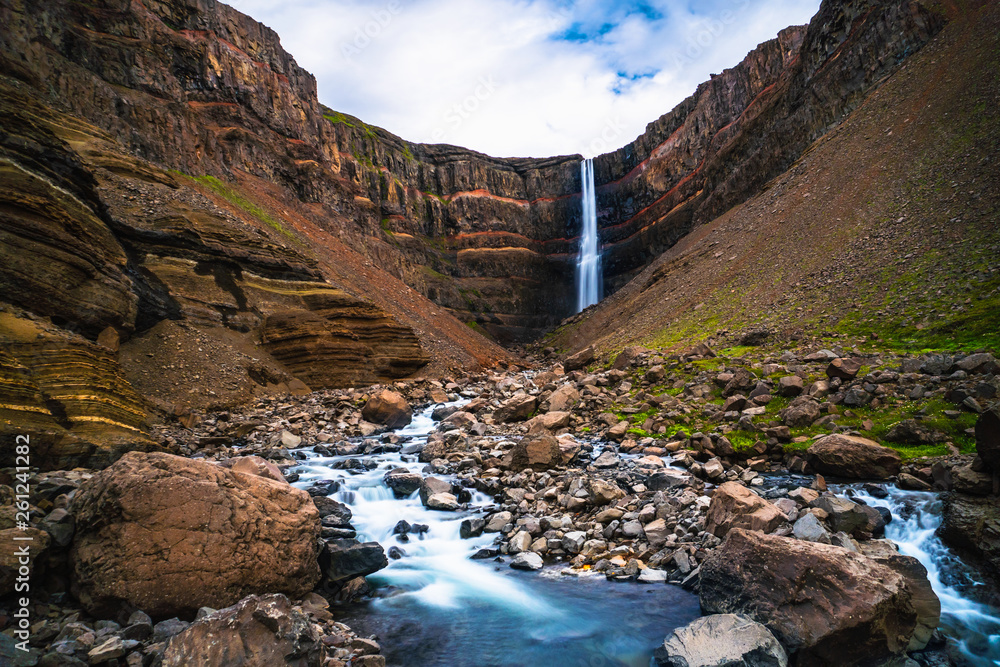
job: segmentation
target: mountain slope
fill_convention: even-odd
[[[877,89],[837,128],[813,144],[802,158],[755,197],[695,229],[617,293],[590,312],[567,323],[552,339],[562,349],[576,349],[594,343],[607,352],[633,342],[683,348],[704,340],[730,344],[754,339],[846,336],[855,342],[880,338],[883,344],[906,349],[1000,347],[1000,177],[994,148],[1000,144],[1000,89],[995,74],[1000,64],[1000,7],[991,2],[951,3],[948,26]]]

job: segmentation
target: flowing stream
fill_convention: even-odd
[[[333,497],[351,507],[359,539],[401,548],[407,554],[368,579],[378,590],[374,600],[341,608],[339,619],[363,635],[377,634],[389,665],[466,667],[585,666],[593,665],[647,667],[653,651],[673,629],[689,623],[700,615],[697,597],[676,586],[607,582],[602,574],[582,578],[560,575],[561,567],[552,565],[539,572],[517,572],[506,563],[469,559],[478,549],[492,545],[495,534],[464,540],[459,537],[460,521],[474,512],[440,512],[424,509],[417,494],[397,500],[381,480],[386,471],[401,466],[420,473],[426,464],[417,462],[415,455],[391,453],[352,457],[323,457],[304,449],[309,458],[297,470],[301,476],[297,486],[305,487],[320,479],[336,479],[342,484]],[[396,434],[411,438],[407,445],[421,444],[435,425],[427,408]],[[411,535],[408,542],[400,542],[392,530],[399,520],[430,527],[423,536]],[[361,458],[379,465],[368,471],[334,469],[329,466],[348,458]],[[491,498],[473,491],[472,508],[491,506]]]
[[[602,272],[596,213],[596,196],[593,159],[585,159],[581,164],[582,196],[582,223],[581,240],[577,263],[577,303],[579,312],[600,301],[602,288]]]
[[[978,585],[969,569],[941,542],[936,533],[942,521],[941,501],[936,493],[926,492],[904,491],[892,486],[887,486],[888,495],[885,499],[876,498],[858,488],[854,488],[856,497],[874,507],[886,507],[892,512],[893,520],[886,527],[886,537],[897,544],[901,553],[918,559],[927,570],[930,583],[941,601],[942,611],[941,630],[956,642],[956,648],[968,667],[989,667],[1000,666],[1000,612],[970,599],[967,591]]]

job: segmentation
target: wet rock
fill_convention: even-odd
[[[993,490],[993,476],[989,473],[976,470],[973,465],[954,466],[951,470],[951,477],[953,488],[958,491],[972,495],[976,495],[983,496],[991,494]]]
[[[850,666],[876,664],[902,654],[907,648],[916,628],[917,617],[905,579],[887,566],[841,548],[736,529],[731,531],[722,546],[710,553],[702,565],[700,599],[703,610],[710,613],[742,613],[765,625],[789,651],[796,653],[797,664]]]
[[[320,528],[319,513],[308,493],[263,477],[234,473],[215,464],[163,454],[132,452],[82,485],[73,503],[77,529],[71,556],[74,572],[74,592],[86,608],[96,615],[113,615],[126,603],[160,617],[190,613],[203,606],[223,607],[254,591],[276,591],[301,597],[318,582],[317,543]]]
[[[450,494],[452,491],[452,483],[435,477],[427,477],[422,479],[419,489],[419,495],[422,503],[426,506],[430,497],[437,494]]]
[[[1000,499],[996,498],[972,497],[957,493],[949,493],[944,498],[944,506],[939,534],[943,541],[951,547],[976,558],[995,578],[1000,576]]]
[[[676,629],[654,653],[653,664],[657,667],[787,667],[788,661],[785,651],[771,632],[763,625],[746,616],[738,614],[714,614],[697,619],[686,626]]]
[[[733,528],[739,527],[757,531],[771,532],[785,521],[785,517],[778,508],[737,482],[726,482],[718,487],[713,494],[705,520],[705,530],[719,537],[723,537]]]
[[[827,515],[827,519],[834,531],[842,531],[849,534],[866,527],[870,518],[861,505],[847,499],[834,496],[823,496],[814,501],[813,506],[822,509]]]
[[[460,525],[460,537],[463,539],[469,539],[477,537],[483,533],[486,526],[486,521],[479,517],[471,517],[462,521]]]
[[[283,665],[299,667],[321,667],[325,658],[325,651],[316,627],[305,613],[292,606],[284,595],[249,596],[234,606],[220,610],[197,622],[170,640],[163,655],[162,667],[189,667],[193,665],[239,665],[243,667],[278,667]]]
[[[456,496],[450,493],[437,493],[430,496],[427,500],[426,505],[428,509],[443,511],[453,511],[459,509],[460,504]]]
[[[387,389],[383,389],[368,399],[362,410],[362,417],[367,421],[383,425],[390,429],[398,429],[410,423],[412,419],[412,410],[403,396],[396,392]]]
[[[388,565],[388,561],[382,546],[376,542],[360,543],[355,540],[331,540],[326,543],[319,557],[319,562],[327,579],[333,582],[343,582],[353,578],[367,576],[382,569]]]
[[[901,472],[897,478],[897,486],[903,490],[930,491],[932,489],[931,485],[916,477],[907,473]]]
[[[408,497],[421,488],[423,477],[419,473],[415,473],[405,468],[396,468],[386,473],[383,477],[383,481],[393,492],[395,497],[400,498]]]
[[[514,569],[533,571],[542,569],[544,565],[541,556],[533,552],[525,551],[514,556],[510,563],[510,567]]]
[[[807,451],[807,455],[814,468],[823,474],[856,479],[886,479],[899,473],[902,459],[898,453],[871,440],[859,437],[835,434],[819,438]]]

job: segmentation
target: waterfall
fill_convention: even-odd
[[[597,303],[602,295],[602,280],[601,261],[596,218],[596,200],[593,159],[585,159],[581,164],[582,190],[582,225],[581,240],[577,263],[577,312],[583,311],[587,307]]]

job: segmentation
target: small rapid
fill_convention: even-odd
[[[889,485],[886,498],[877,498],[859,488],[854,489],[855,496],[870,506],[888,508],[894,518],[886,527],[886,537],[898,545],[900,553],[916,558],[927,570],[929,582],[941,601],[941,631],[955,641],[957,651],[968,667],[1000,667],[1000,611],[974,601],[967,592],[982,584],[976,581],[970,571],[942,542],[936,533],[942,522],[941,501],[938,494],[930,492],[905,491]]]
[[[697,597],[675,586],[610,583],[603,576],[581,577],[560,576],[560,567],[553,566],[536,573],[514,571],[504,562],[470,559],[480,549],[492,545],[495,533],[472,539],[460,538],[461,520],[493,508],[493,499],[472,489],[468,511],[444,512],[424,508],[417,492],[397,500],[382,479],[387,471],[401,467],[420,473],[427,467],[414,455],[435,426],[430,408],[414,416],[412,423],[394,434],[407,439],[401,452],[327,458],[307,449],[301,451],[309,458],[296,468],[301,480],[295,485],[304,488],[322,479],[338,480],[340,487],[331,497],[351,507],[359,541],[377,541],[387,550],[396,546],[406,554],[367,579],[377,590],[373,600],[336,609],[338,618],[360,633],[379,635],[389,665],[496,666],[604,664],[609,666],[648,667],[653,649],[675,628],[694,620],[700,614]],[[429,527],[425,533],[411,533],[404,542],[392,531],[400,520]],[[351,458],[377,464],[369,470],[332,468],[333,465]]]

